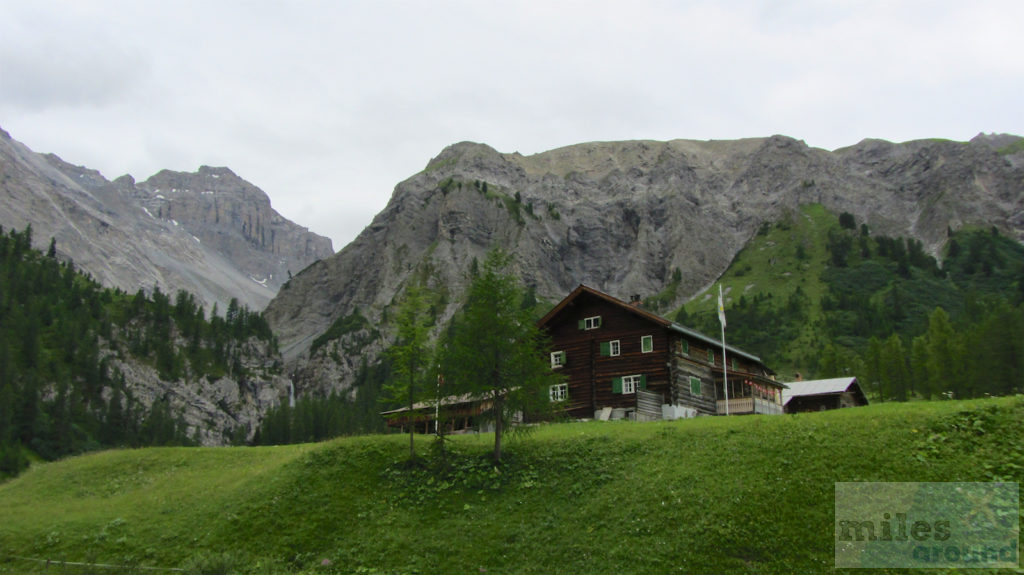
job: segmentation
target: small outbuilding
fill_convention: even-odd
[[[855,376],[829,379],[801,381],[787,383],[787,388],[782,390],[782,400],[785,413],[809,412],[867,405],[868,401]]]

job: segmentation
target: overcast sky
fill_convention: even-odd
[[[110,180],[128,172],[140,181],[163,169],[194,171],[201,165],[226,166],[267,192],[274,207],[286,217],[332,239],[337,251],[354,238],[386,204],[395,185],[420,170],[448,144],[466,140],[486,143],[503,152],[535,153],[584,141],[636,139],[726,139],[784,134],[830,150],[871,137],[900,141],[930,137],[966,140],[981,132],[1024,133],[1024,65],[1019,40],[1024,19],[1024,2],[1019,0],[853,1],[483,1],[184,1],[0,0],[0,126],[37,152],[53,152],[70,162],[99,170]]]

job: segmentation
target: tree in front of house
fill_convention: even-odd
[[[495,434],[493,459],[496,464],[501,462],[503,435],[515,413],[536,414],[550,409],[549,387],[561,381],[561,376],[551,370],[547,355],[549,345],[545,334],[538,328],[530,310],[521,305],[528,294],[510,270],[511,256],[497,248],[488,253],[486,260],[472,279],[466,305],[451,327],[443,354],[443,368],[450,391],[472,394],[491,407],[484,415],[494,422]]]
[[[399,306],[396,319],[398,329],[395,344],[386,352],[393,365],[394,379],[384,389],[386,399],[405,404],[408,408],[408,416],[411,417],[416,402],[421,398],[426,387],[429,367],[432,363],[433,354],[429,340],[429,330],[432,323],[427,301],[420,286],[410,285],[406,290],[404,298]],[[409,431],[410,462],[416,460],[414,441],[415,427],[410,420]]]

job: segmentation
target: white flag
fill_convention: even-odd
[[[723,330],[726,326],[726,321],[721,284],[719,285],[718,308],[718,316]]]

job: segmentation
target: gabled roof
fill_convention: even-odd
[[[783,405],[786,405],[793,397],[803,396],[824,395],[842,393],[848,391],[853,391],[858,392],[861,396],[865,396],[857,383],[856,377],[844,377],[831,379],[800,381],[787,383],[788,389],[783,389]],[[855,386],[854,390],[849,389]]]
[[[538,325],[543,328],[564,309],[570,305],[583,294],[588,294],[626,310],[635,315],[662,327],[715,346],[722,346],[721,340],[713,338],[693,329],[678,324],[641,308],[584,285],[580,285],[555,306],[542,318],[538,321]],[[726,345],[726,351],[763,365],[762,361],[759,357],[734,347]]]
[[[666,319],[645,310],[636,305],[632,305],[585,285],[581,284],[569,294],[543,317],[538,321],[538,325],[543,327],[560,312],[571,304],[581,295],[585,293],[594,296],[607,302],[625,309],[634,314],[665,327],[669,327],[672,322]]]

